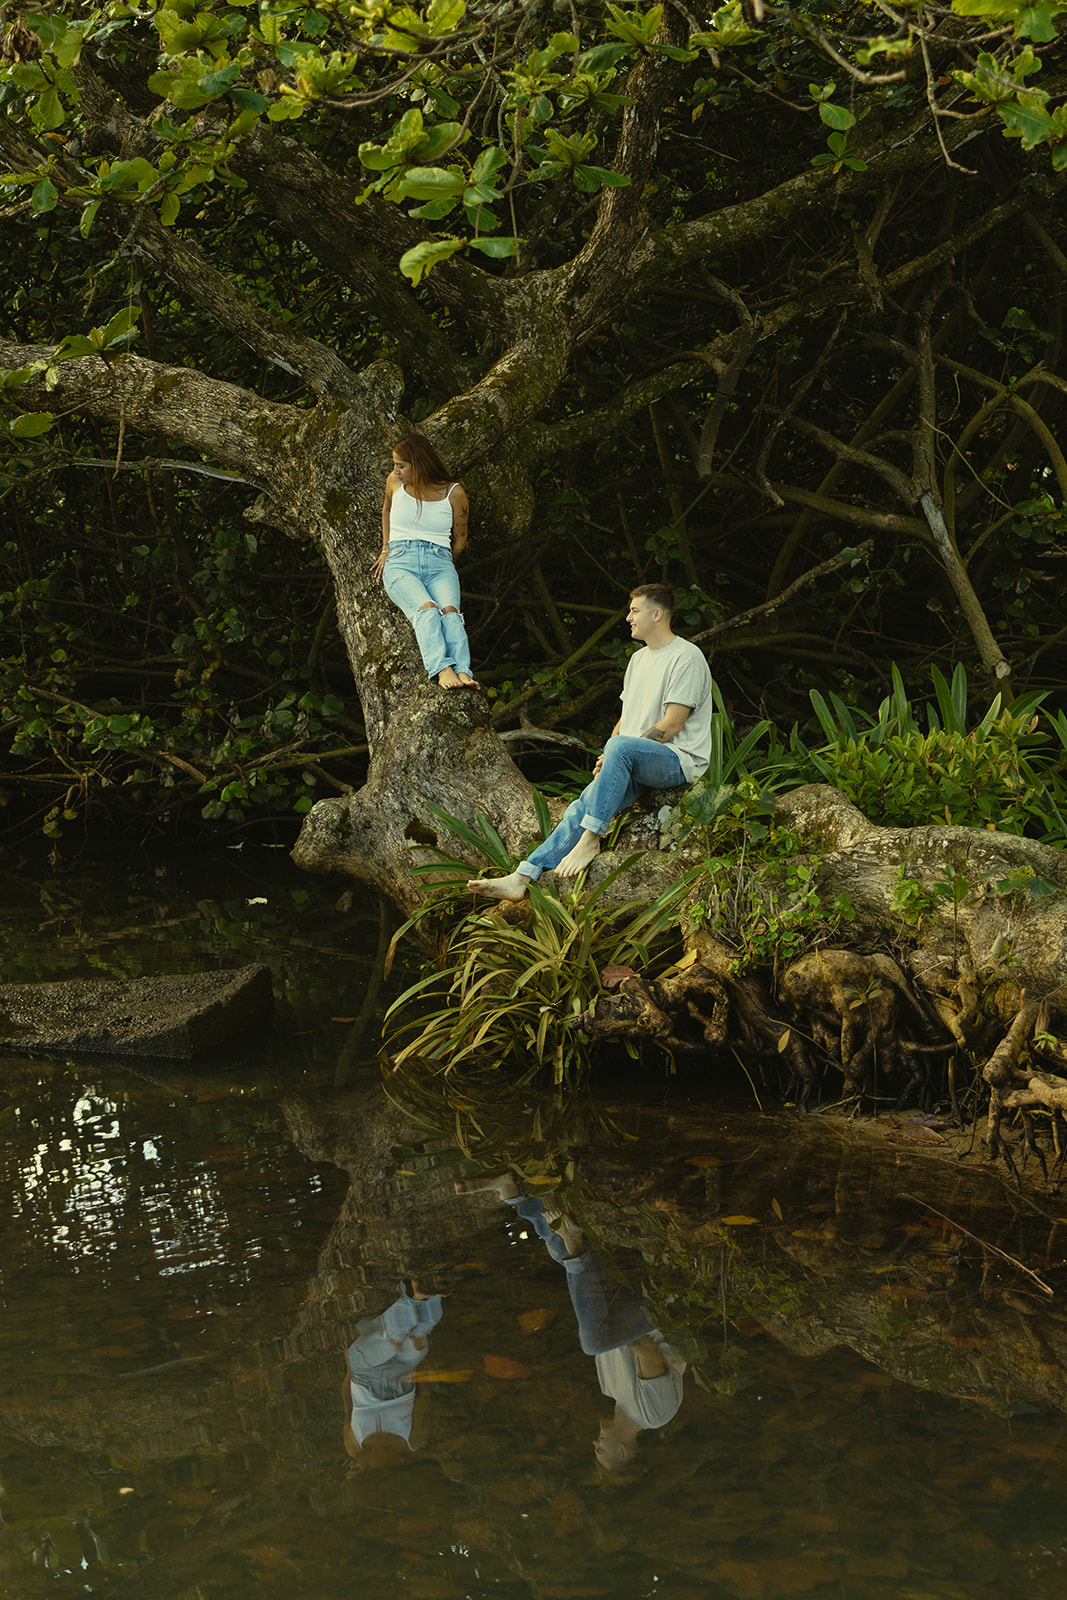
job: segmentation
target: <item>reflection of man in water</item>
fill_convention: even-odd
[[[618,1472],[628,1466],[635,1455],[637,1436],[642,1430],[662,1427],[673,1418],[682,1403],[684,1364],[675,1361],[662,1335],[652,1327],[640,1298],[613,1279],[574,1221],[558,1210],[546,1209],[540,1200],[524,1196],[511,1176],[489,1181],[471,1180],[456,1182],[457,1192],[493,1191],[533,1227],[554,1260],[562,1264],[578,1324],[581,1349],[594,1357],[602,1393],[616,1402],[614,1415],[603,1423],[594,1447],[599,1464],[607,1471]]]
[[[442,1319],[441,1295],[424,1295],[413,1280],[409,1288],[401,1283],[399,1298],[379,1315],[358,1322],[358,1335],[347,1351],[348,1371],[343,1389],[346,1405],[344,1440],[348,1454],[363,1465],[381,1465],[418,1446],[419,1440],[412,1438],[416,1387],[412,1374],[428,1353],[428,1333]]]

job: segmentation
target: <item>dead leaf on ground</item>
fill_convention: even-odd
[[[540,1308],[526,1311],[518,1315],[516,1319],[521,1330],[526,1334],[531,1334],[542,1331],[553,1322],[556,1313],[550,1308]]]
[[[533,1370],[530,1366],[507,1357],[483,1353],[482,1361],[486,1374],[491,1377],[506,1380],[520,1380],[533,1376]]]

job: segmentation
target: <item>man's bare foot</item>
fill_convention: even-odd
[[[526,896],[531,880],[519,872],[513,872],[505,876],[494,879],[473,879],[467,881],[467,888],[475,893],[506,901],[520,901]]]
[[[437,679],[439,686],[448,689],[462,687],[462,681],[453,667],[447,666],[438,674]]]
[[[456,1180],[454,1186],[456,1194],[465,1194],[493,1192],[502,1200],[517,1199],[522,1192],[512,1174],[508,1173],[501,1176],[474,1178]]]
[[[468,688],[481,689],[480,683],[472,677],[467,672],[458,672],[459,687]]]
[[[584,1233],[569,1215],[555,1208],[543,1207],[544,1218],[552,1225],[558,1221],[559,1225],[554,1230],[563,1241],[570,1257],[575,1258],[585,1253],[589,1246]]]
[[[556,875],[562,877],[574,877],[587,868],[594,862],[600,850],[601,840],[599,836],[586,830],[578,841],[554,869]]]

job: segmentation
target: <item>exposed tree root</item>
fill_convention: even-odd
[[[965,1064],[968,1081],[987,1095],[986,1139],[991,1156],[1001,1159],[1019,1182],[1019,1168],[1032,1159],[1049,1179],[1045,1134],[1050,1155],[1062,1162],[1059,1120],[1067,1111],[1067,1050],[1049,1031],[1054,1018],[1067,1015],[1067,984],[1038,1002],[1016,989],[1016,1011],[1006,1028],[1001,1017],[1003,973],[996,961],[928,990],[887,952],[826,948],[805,954],[781,969],[774,995],[755,973],[737,974],[736,961],[726,945],[704,930],[693,937],[690,964],[659,981],[632,975],[615,993],[602,995],[579,1021],[592,1040],[628,1035],[653,1040],[672,1055],[729,1046],[754,1078],[811,1108],[822,1098],[851,1101],[857,1109],[917,1107],[927,1112],[950,1097],[957,1122],[961,1120],[948,1062]],[[1015,1147],[1005,1134],[1005,1123],[1017,1123],[1020,1137]]]

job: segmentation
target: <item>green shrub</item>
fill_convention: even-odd
[[[1052,734],[1067,748],[1063,714],[1046,720],[1051,732],[1042,727],[1039,711],[1044,695],[1027,695],[1005,709],[998,694],[974,726],[968,726],[966,673],[959,665],[950,686],[936,667],[932,670],[937,705],[928,707],[926,733],[919,726],[898,670],[893,667],[893,693],[882,702],[875,720],[853,713],[835,694],[829,703],[816,691],[810,696],[829,743],[808,753],[813,775],[841,789],[869,820],[881,825],[903,827],[944,824],[985,827],[1015,834],[1029,833],[1060,844],[1067,835],[1063,814],[1067,793],[1059,769],[1062,752],[1056,750]]]

